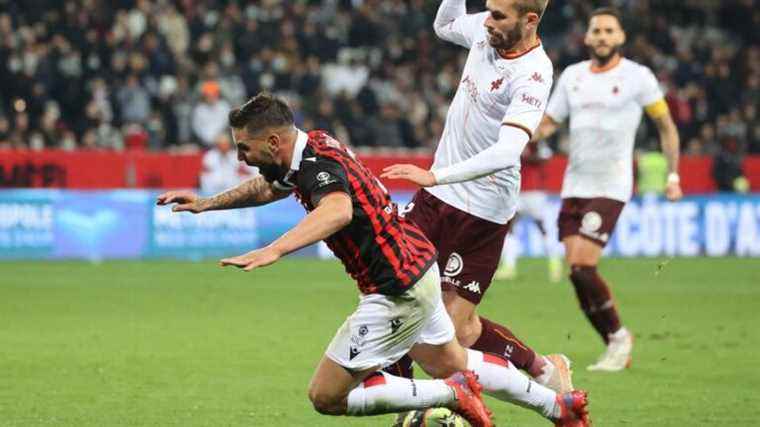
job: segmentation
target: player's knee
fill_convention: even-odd
[[[569,276],[573,284],[577,287],[586,287],[593,280],[593,276],[596,271],[596,266],[583,265],[577,264],[571,264]]]
[[[455,323],[456,335],[458,342],[464,347],[469,347],[476,342],[480,334],[480,323],[471,319],[466,319],[460,319],[459,323]]]
[[[325,392],[317,387],[312,386],[309,390],[309,399],[317,412],[324,415],[342,415],[346,413],[346,409],[344,403],[344,397],[334,395]]]

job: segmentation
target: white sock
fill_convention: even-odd
[[[608,335],[611,341],[614,340],[621,340],[629,335],[629,332],[625,327],[621,326],[620,329],[615,332],[611,333]]]
[[[522,373],[510,363],[500,357],[468,349],[468,359],[467,368],[476,373],[485,393],[500,400],[510,402],[534,410],[547,418],[554,419],[560,416],[560,409],[556,402],[556,393],[549,389],[537,383]]]
[[[349,393],[347,415],[357,416],[374,415],[399,412],[434,407],[447,407],[457,399],[454,390],[442,380],[413,380],[394,376],[384,372],[378,372],[373,374]]]
[[[515,268],[518,256],[518,246],[517,248],[518,240],[512,234],[508,234],[505,241],[501,256],[501,262],[506,266],[512,269]]]

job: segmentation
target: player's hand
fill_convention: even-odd
[[[270,246],[268,246],[263,248],[255,250],[239,256],[224,259],[220,260],[220,266],[234,266],[242,269],[245,271],[250,271],[256,268],[270,265],[276,262],[282,255]]]
[[[166,192],[158,196],[157,201],[157,205],[166,205],[173,204],[172,209],[173,212],[177,212],[188,211],[194,213],[199,213],[203,211],[201,204],[199,203],[200,199],[195,193],[185,190],[181,190],[177,191],[172,191]]]
[[[397,164],[384,168],[380,178],[397,179],[403,179],[414,183],[423,187],[429,187],[437,184],[434,174],[432,172],[410,164]]]
[[[679,200],[683,197],[683,193],[679,183],[671,182],[673,183],[668,183],[665,190],[665,194],[666,198],[670,201],[675,201]]]

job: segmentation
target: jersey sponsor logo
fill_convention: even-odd
[[[527,94],[523,93],[521,97],[522,102],[532,106],[540,109],[542,105],[542,101],[535,97]]]
[[[363,325],[359,328],[358,334],[362,337],[366,336],[368,334],[369,330],[367,325]]]
[[[503,77],[496,80],[491,83],[491,91],[494,91],[499,89],[502,84],[504,80],[504,78]]]
[[[480,286],[479,282],[475,281],[471,281],[471,282],[464,286],[463,289],[467,290],[474,293],[480,294],[481,292]]]
[[[531,76],[530,80],[533,81],[535,81],[542,84],[546,82],[545,81],[542,75],[538,72],[534,72]]]
[[[473,103],[477,103],[478,95],[478,89],[476,83],[467,75],[462,81],[463,86],[464,84],[464,89]]]
[[[452,277],[460,274],[464,266],[462,257],[457,253],[453,252],[450,256],[446,264],[444,271],[444,275]]]

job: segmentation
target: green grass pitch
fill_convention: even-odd
[[[0,426],[390,426],[392,416],[355,419],[322,417],[313,411],[305,394],[311,373],[336,329],[356,305],[357,289],[337,263],[290,259],[250,274],[218,267],[213,263],[157,262],[109,262],[98,265],[75,262],[0,262]],[[570,283],[548,284],[542,260],[520,261],[521,275],[517,282],[495,282],[481,307],[482,313],[510,327],[540,352],[565,352],[575,361],[575,384],[590,391],[592,417],[597,426],[747,426],[760,424],[760,261],[735,259],[676,259],[664,264],[655,259],[604,260],[601,269],[615,291],[623,320],[637,335],[633,369],[619,374],[587,373],[584,368],[602,352],[602,345],[578,309]],[[550,425],[531,412],[489,399],[498,425],[523,426]]]

